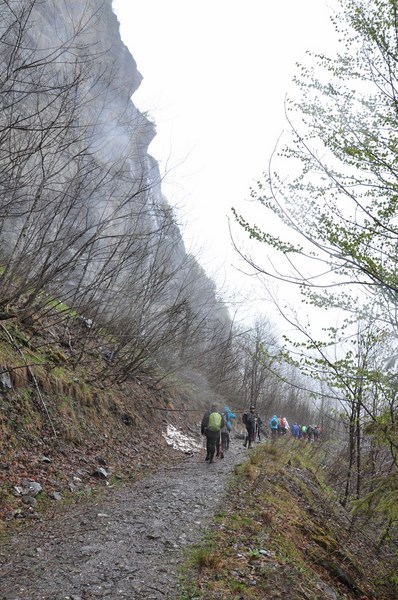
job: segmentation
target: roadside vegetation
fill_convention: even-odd
[[[72,504],[119,483],[133,481],[156,467],[160,460],[172,459],[173,455],[161,434],[166,429],[164,418],[167,409],[171,409],[167,421],[179,427],[183,408],[190,399],[189,391],[184,387],[184,397],[175,392],[177,381],[170,378],[162,389],[156,387],[153,377],[143,374],[139,378],[115,385],[101,375],[109,366],[104,351],[109,338],[94,334],[78,315],[70,314],[55,325],[51,320],[32,318],[25,323],[14,319],[0,325],[0,358],[2,382],[0,401],[0,531],[56,514],[62,506]],[[17,493],[17,489],[25,487],[32,481],[39,483],[43,491],[34,498]],[[148,424],[151,430],[157,432],[155,445],[147,436]],[[85,349],[84,359],[75,362],[75,357],[81,353]]]
[[[397,564],[392,548],[382,543],[380,531],[369,523],[365,513],[355,513],[341,506],[336,493],[328,482],[324,462],[327,444],[309,444],[300,441],[280,439],[274,443],[268,442],[259,445],[246,462],[238,465],[221,509],[201,544],[195,547],[181,570],[180,600],[203,600],[220,599],[227,600],[280,598],[316,600],[320,598],[374,598],[388,600],[398,597],[398,586],[395,577]]]

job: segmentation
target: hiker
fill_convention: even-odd
[[[205,413],[203,416],[201,423],[201,434],[206,437],[206,430],[209,417],[211,413],[211,408],[209,408]],[[209,459],[209,452],[207,446],[207,439],[206,442],[206,448],[207,452],[205,460],[208,461]]]
[[[291,427],[291,433],[294,438],[297,439],[300,437],[300,426],[295,422],[294,422]]]
[[[279,436],[287,434],[286,433],[286,431],[284,419],[283,417],[279,417],[278,420],[279,420],[278,433]]]
[[[232,426],[232,419],[236,419],[236,414],[232,412],[230,408],[227,406],[225,406],[223,410],[224,415],[227,420],[230,421]]]
[[[229,435],[228,422],[225,417],[225,412],[224,414],[224,425],[221,429],[220,431],[221,435],[221,447],[217,455],[218,456],[219,455],[221,459],[223,459],[225,455],[226,450],[229,448]]]
[[[270,419],[269,423],[269,427],[271,431],[271,438],[273,439],[277,437],[279,425],[279,420],[277,416],[275,415]]]
[[[230,441],[230,434],[233,425],[232,420],[236,418],[236,414],[232,412],[228,406],[225,406],[223,411],[224,417],[226,421],[227,432],[226,441],[226,449],[230,448],[229,447]]]
[[[220,455],[220,432],[225,424],[224,418],[218,410],[216,405],[212,405],[210,409],[203,416],[201,424],[201,433],[206,436],[206,450],[207,452],[205,460],[212,464],[213,462],[217,446],[217,455]]]
[[[247,432],[243,446],[245,447],[252,448],[252,442],[254,441],[255,429],[255,406],[251,405],[249,412],[243,414],[243,421],[246,427]]]
[[[255,427],[255,440],[256,438],[259,443],[261,440],[261,430],[263,423],[263,422],[260,416],[256,412]]]
[[[321,428],[319,424],[315,426],[313,430],[314,441],[316,441],[318,440],[321,433]]]

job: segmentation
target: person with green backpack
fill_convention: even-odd
[[[206,446],[207,454],[205,460],[211,463],[213,463],[216,447],[220,441],[220,434],[221,430],[225,425],[225,421],[223,415],[218,410],[216,405],[212,405],[210,409],[203,415],[201,426],[201,433],[206,436]]]

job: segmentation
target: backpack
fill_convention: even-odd
[[[229,419],[229,413],[224,412],[224,418],[227,429],[228,432],[232,430],[232,423]]]
[[[256,417],[255,417],[254,413],[251,412],[246,414],[246,418],[245,425],[250,425],[254,426]]]
[[[209,431],[216,432],[220,430],[221,428],[222,418],[221,414],[217,412],[212,412],[209,416],[207,428]]]
[[[242,416],[242,420],[245,425],[247,424],[247,413],[244,413]]]
[[[277,418],[273,418],[271,421],[271,427],[273,428],[277,428],[279,424],[279,422]]]

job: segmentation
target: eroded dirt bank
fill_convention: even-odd
[[[236,439],[223,460],[218,459],[211,466],[204,461],[204,450],[173,464],[161,467],[158,472],[87,506],[79,507],[60,519],[34,525],[16,535],[0,550],[0,599],[5,600],[30,600],[34,599],[57,600],[85,600],[100,598],[139,600],[162,599],[174,600],[178,595],[176,591],[178,564],[183,561],[188,546],[199,540],[204,529],[219,507],[229,476],[235,464],[247,457],[247,452]]]

